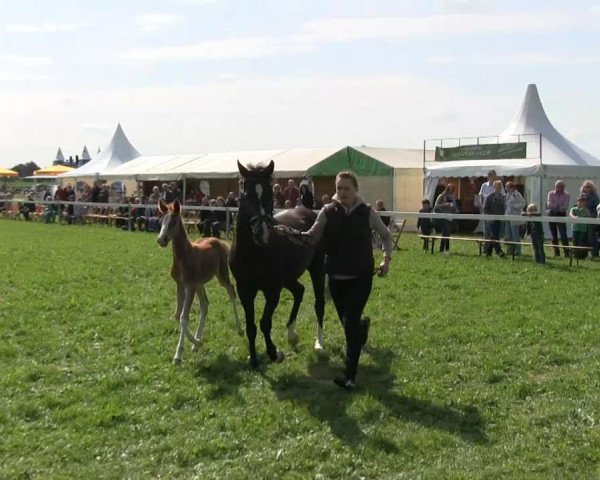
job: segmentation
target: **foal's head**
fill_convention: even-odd
[[[274,168],[274,162],[272,161],[266,166],[258,166],[246,168],[238,162],[238,169],[242,179],[242,191],[240,196],[239,217],[240,221],[248,222],[252,230],[252,235],[254,243],[260,246],[264,246],[268,244],[270,229],[273,222],[273,202],[272,175]]]
[[[159,203],[159,208],[162,215],[160,232],[157,238],[157,243],[162,247],[166,247],[171,239],[172,240],[179,224],[180,220],[180,205],[177,199],[170,205],[165,204],[160,198]]]

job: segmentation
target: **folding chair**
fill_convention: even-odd
[[[399,251],[400,249],[398,243],[401,235],[406,223],[406,219],[402,218],[400,219],[392,218],[392,219],[388,227],[392,238],[394,249]]]

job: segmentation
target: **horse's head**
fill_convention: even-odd
[[[238,162],[238,169],[242,179],[242,191],[240,196],[239,217],[239,221],[247,222],[251,228],[254,243],[260,246],[264,246],[268,244],[271,227],[273,223],[273,204],[272,175],[274,168],[274,162],[272,161],[266,166],[259,166],[246,168]]]
[[[162,215],[160,232],[157,238],[157,243],[162,247],[166,247],[172,239],[180,217],[180,205],[177,199],[170,205],[165,204],[161,198],[159,201],[159,209]]]

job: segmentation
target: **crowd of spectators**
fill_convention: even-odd
[[[516,188],[514,182],[508,181],[504,186],[494,170],[490,170],[486,182],[482,184],[479,193],[475,199],[475,204],[481,213],[498,218],[484,221],[485,254],[490,257],[494,251],[498,256],[506,256],[501,247],[501,239],[504,239],[509,253],[515,256],[521,256],[521,241],[527,233],[531,236],[536,262],[544,264],[545,258],[543,250],[543,227],[541,223],[531,221],[525,217],[540,216],[540,211],[537,205],[527,203],[524,197]],[[544,215],[551,217],[598,218],[600,213],[600,200],[595,184],[590,180],[583,181],[577,196],[573,201],[571,194],[565,190],[565,182],[557,179],[553,189],[547,193]],[[569,240],[567,225],[563,222],[549,222],[548,226],[555,257],[560,257],[559,237],[562,245],[564,255],[583,259],[589,255],[593,258],[598,258],[600,249],[600,229],[598,225],[588,224],[573,224],[572,231],[573,246],[581,248],[572,249]],[[443,191],[436,199],[432,210],[429,199],[423,199],[421,213],[458,213],[457,201],[454,192],[454,186],[449,182]],[[443,237],[440,243],[440,252],[449,253],[450,246],[449,242],[451,220],[430,220],[426,218],[419,218],[417,228],[423,236],[430,236],[434,230]],[[502,220],[502,215],[523,216],[523,220]],[[427,249],[429,244],[428,239],[424,238],[423,248]]]

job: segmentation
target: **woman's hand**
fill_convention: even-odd
[[[381,277],[386,276],[389,270],[389,265],[391,258],[389,257],[384,257],[384,259],[380,263],[378,276]]]
[[[287,235],[291,235],[295,233],[294,229],[286,225],[275,225],[273,228],[274,232],[282,236]]]

